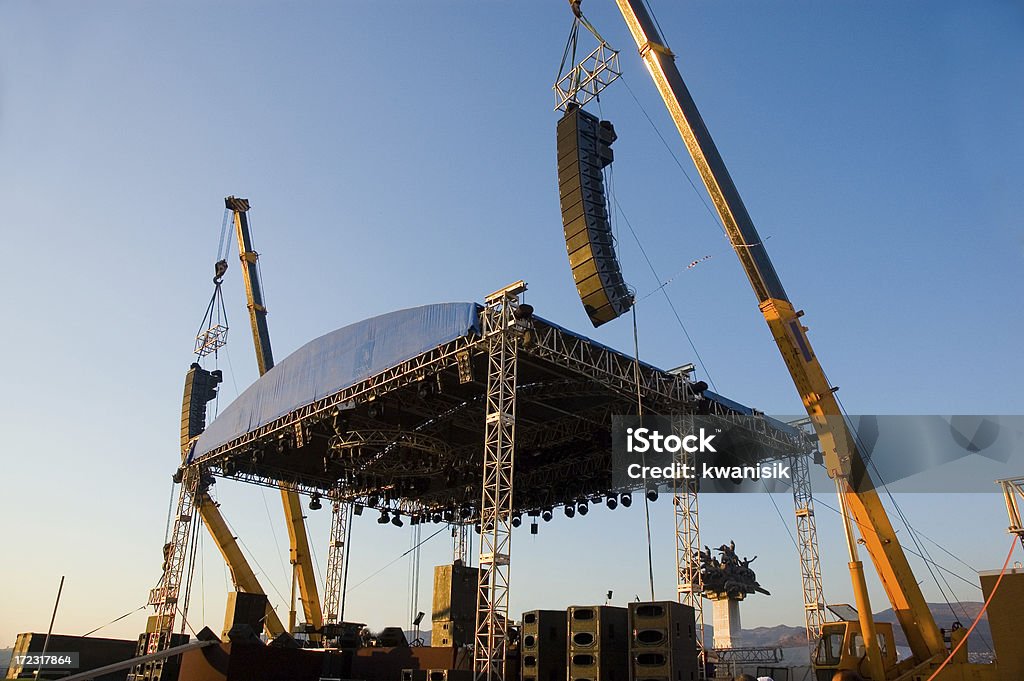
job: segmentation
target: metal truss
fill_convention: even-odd
[[[558,80],[553,87],[556,98],[556,110],[566,111],[570,104],[584,105],[594,99],[609,85],[621,75],[618,58],[618,51],[614,50],[602,41],[589,55]]]
[[[336,624],[344,620],[345,558],[348,546],[353,508],[352,504],[340,500],[339,495],[335,492],[332,496],[332,517],[325,579],[324,616],[325,624]]]
[[[1024,544],[1024,521],[1022,521],[1021,501],[1024,500],[1024,476],[1019,478],[1003,479],[997,481],[1003,492],[1009,520],[1008,532],[1018,535],[1023,546]]]
[[[695,632],[698,649],[698,679],[704,679],[706,672],[706,652],[704,636],[703,588],[698,556],[702,547],[699,534],[698,491],[697,479],[676,480],[673,502],[675,513],[675,534],[677,589],[677,601],[694,609]],[[693,417],[679,416],[673,420],[674,429],[677,434],[693,432]],[[681,448],[677,454],[675,463],[685,466],[695,466],[695,454]]]
[[[511,547],[516,409],[517,359],[520,335],[526,330],[527,324],[519,320],[519,295],[527,289],[522,281],[489,295],[483,317],[485,337],[488,343],[488,367],[482,490],[480,508],[479,574],[474,644],[474,670],[478,681],[503,681],[505,674],[509,599],[510,553]]]
[[[571,333],[554,325],[537,320],[524,346],[530,353],[572,370],[578,374],[587,377],[635,402],[638,388],[638,378],[635,372],[635,359]],[[647,364],[640,363],[639,380],[639,389],[645,400],[650,400],[679,409],[683,403],[691,402],[695,399],[687,389],[683,377],[663,372]]]
[[[331,395],[299,408],[211,450],[192,463],[214,459],[262,440],[271,438],[282,432],[294,432],[295,426],[307,421],[318,421],[328,418],[339,409],[350,406],[354,403],[368,401],[422,380],[427,376],[458,365],[458,357],[486,352],[486,346],[477,335],[466,335],[387,369],[369,378]]]
[[[825,619],[825,601],[819,556],[808,453],[791,455],[789,462],[792,474],[792,489],[796,519],[797,534],[805,617],[805,625],[809,648],[813,650],[819,639]]]
[[[180,601],[183,614],[187,607],[182,590],[183,580],[192,531],[192,524],[202,479],[202,472],[197,466],[183,470],[173,525],[167,542],[164,546],[163,574],[157,586],[150,591],[148,605],[155,606],[155,626],[147,634],[144,655],[151,655],[170,648],[176,615]],[[156,680],[161,679],[164,659],[136,664],[128,676],[129,681]]]
[[[744,664],[749,663],[777,662],[783,660],[783,652],[781,648],[775,647],[742,647],[738,648],[731,648],[715,649],[713,653],[720,663]]]
[[[452,524],[453,550],[453,563],[461,562],[462,565],[470,566],[470,547],[469,524]]]

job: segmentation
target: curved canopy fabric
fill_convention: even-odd
[[[474,303],[442,303],[400,310],[361,321],[334,331],[309,342],[283,360],[250,386],[220,414],[200,436],[189,457],[190,461],[246,433],[304,406],[340,391],[386,369],[479,329],[479,306]]]

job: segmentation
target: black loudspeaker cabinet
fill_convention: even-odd
[[[567,611],[567,645],[568,681],[628,681],[629,647],[628,613],[626,608],[607,606],[571,606]]]
[[[609,221],[602,169],[613,161],[613,155],[610,146],[616,137],[613,126],[607,121],[603,121],[573,105],[557,123],[557,146],[559,191],[565,241],[575,284],[588,316],[595,327],[616,318],[630,309],[632,298],[624,282],[615,250],[614,239]]]
[[[543,610],[535,610],[523,613],[520,643],[521,677],[522,681],[567,681],[566,667],[567,617],[565,611]]]
[[[629,681],[695,681],[698,677],[698,660],[694,610],[689,606],[672,601],[629,603],[630,646],[629,651]]]

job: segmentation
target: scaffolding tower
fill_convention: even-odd
[[[487,296],[483,318],[484,334],[488,341],[488,370],[486,394],[483,473],[480,513],[479,575],[474,648],[474,669],[477,681],[503,681],[505,677],[511,544],[516,407],[517,361],[519,337],[527,326],[519,318],[519,297],[526,289],[525,283],[520,281]]]
[[[352,504],[341,501],[335,493],[332,499],[332,517],[325,580],[324,611],[325,623],[334,624],[340,623],[344,618],[345,560],[353,511]]]
[[[675,482],[674,498],[677,589],[677,601],[694,609],[695,631],[698,649],[698,679],[704,679],[706,672],[706,652],[704,636],[703,587],[700,571],[700,564],[697,558],[701,549],[698,518],[698,487],[696,478],[679,481],[678,477]],[[682,470],[692,470],[696,460],[695,454],[681,447],[676,455],[676,463],[683,466]],[[686,415],[680,415],[674,419],[675,430],[677,434],[693,432],[693,417]]]

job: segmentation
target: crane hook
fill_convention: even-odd
[[[227,261],[222,259],[215,263],[215,277],[213,278],[213,282],[218,285],[222,283],[222,279],[228,268],[228,264]]]

